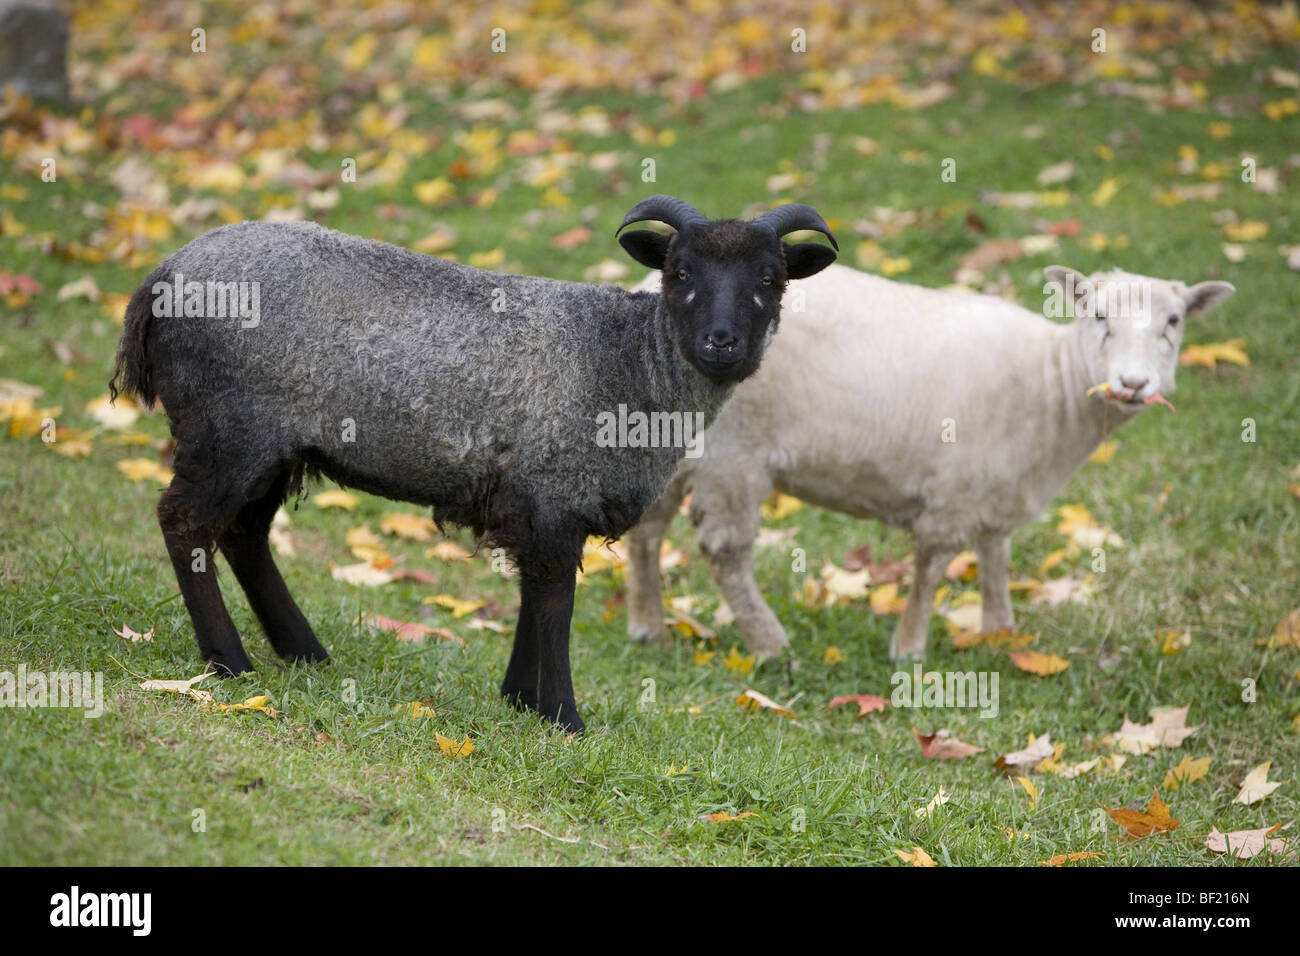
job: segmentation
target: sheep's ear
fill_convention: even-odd
[[[666,262],[668,248],[671,240],[671,236],[648,230],[636,230],[619,235],[618,240],[625,250],[634,260],[643,265],[656,270],[662,270]]]
[[[1046,281],[1057,285],[1063,294],[1068,290],[1073,290],[1076,298],[1085,287],[1089,277],[1077,270],[1060,265],[1051,265],[1044,268],[1043,273]]]
[[[837,254],[831,247],[815,242],[793,244],[783,242],[788,279],[801,279],[817,274],[835,261]]]
[[[1182,296],[1186,304],[1188,316],[1204,313],[1215,308],[1236,292],[1235,288],[1232,284],[1225,281],[1204,281],[1182,290]]]

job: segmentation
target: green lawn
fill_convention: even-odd
[[[1019,625],[1070,666],[1052,678],[1023,673],[993,649],[955,650],[940,620],[931,626],[929,669],[1000,672],[1000,716],[982,720],[973,711],[826,708],[834,695],[891,692],[887,644],[897,618],[875,615],[864,602],[810,609],[785,546],[758,551],[758,578],[794,645],[747,676],[722,663],[740,635],[723,625],[707,662],[696,663],[697,642],[684,636],[671,652],[630,645],[624,635],[621,571],[598,570],[579,585],[572,668],[588,734],[568,739],[497,699],[519,601],[513,582],[492,570],[488,548],[464,562],[425,558],[426,544],[384,536],[384,546],[404,566],[432,571],[436,585],[403,580],[372,589],[333,580],[328,565],[355,563],[344,534],[409,507],[364,496],[355,512],[288,506],[297,554],[278,563],[333,660],[317,667],[286,666],[273,655],[232,576],[223,574],[227,601],[258,669],[251,677],[201,684],[223,703],[266,694],[279,714],[209,712],[190,699],[138,689],[143,678],[189,678],[203,669],[154,517],[157,483],[127,480],[115,463],[156,455],[167,426],[157,411],[132,426],[154,443],[130,447],[101,432],[84,459],[55,455],[38,438],[0,435],[0,671],[102,670],[109,713],[94,721],[68,709],[0,711],[0,864],[379,864],[383,863],[902,864],[893,851],[921,846],[940,864],[1035,864],[1061,852],[1104,851],[1103,865],[1234,864],[1202,847],[1206,833],[1286,824],[1300,811],[1300,649],[1257,646],[1300,601],[1300,500],[1287,490],[1300,459],[1300,362],[1295,351],[1296,276],[1276,247],[1295,241],[1294,181],[1270,195],[1239,182],[1240,157],[1292,172],[1297,117],[1268,118],[1261,106],[1295,94],[1259,78],[1295,57],[1266,49],[1244,64],[1216,66],[1203,104],[1156,113],[1091,81],[1022,88],[970,72],[957,78],[958,94],[926,110],[881,103],[805,112],[790,107],[799,78],[766,77],[681,105],[655,94],[566,92],[546,104],[507,92],[515,113],[489,122],[504,132],[532,130],[545,109],[614,119],[563,135],[583,161],[565,169],[554,205],[517,155],[455,186],[461,195],[499,188],[490,208],[457,200],[432,208],[413,198],[413,184],[439,178],[463,153],[456,99],[408,90],[406,128],[439,136],[392,185],[341,185],[337,204],[316,214],[327,226],[414,246],[440,222],[457,231],[456,256],[504,250],[501,268],[576,280],[602,258],[629,263],[611,236],[626,209],[647,192],[672,192],[717,217],[783,199],[810,202],[832,219],[850,265],[879,206],[919,212],[918,220],[876,240],[888,258],[909,260],[901,280],[946,285],[962,257],[988,238],[1018,238],[1077,217],[1082,231],[1005,266],[1009,285],[1033,308],[1047,263],[1235,283],[1238,295],[1187,330],[1187,345],[1244,338],[1251,365],[1180,369],[1176,416],[1155,408],[1122,431],[1113,461],[1085,465],[1055,503],[1081,503],[1122,537],[1092,602],[1047,608],[1017,597]],[[45,389],[36,406],[62,406],[61,426],[93,429],[85,404],[105,392],[119,329],[105,303],[55,293],[88,273],[105,293],[130,293],[161,257],[222,219],[174,226],[130,257],[87,263],[69,245],[90,243],[119,194],[108,176],[133,152],[127,144],[96,140],[57,183],[44,183],[12,142],[0,157],[3,212],[14,220],[0,238],[3,271],[35,277],[44,291],[0,309],[0,375]],[[1186,705],[1200,730],[1179,748],[1130,757],[1116,773],[1032,774],[1038,799],[992,768],[992,759],[1048,732],[1071,763],[1108,753],[1099,739],[1157,706]],[[904,558],[911,544],[900,532],[807,507],[770,525],[795,528],[811,573],[869,541],[876,557]],[[1213,758],[1206,778],[1161,794],[1181,823],[1175,832],[1129,841],[1095,809],[1143,803],[1183,756]],[[687,560],[668,574],[673,596],[697,595],[696,617],[708,624],[719,600],[684,517],[669,532]],[[251,180],[232,192],[196,189],[248,217],[305,201],[306,190]],[[1058,205],[997,207],[987,193],[1034,191],[1038,171],[1069,158],[1077,167]],[[364,612],[449,627],[465,642],[406,643],[355,624]],[[1064,541],[1048,513],[1013,538],[1013,563],[1027,577]],[[910,729],[946,729],[987,752],[956,763],[923,760]],[[1238,263],[1225,258],[1222,210],[1270,227]],[[420,599],[441,593],[487,602],[480,615],[508,631],[476,630]],[[1202,181],[1209,164],[1227,168],[1219,198],[1164,205],[1153,194]],[[1281,788],[1250,807],[1233,802],[1243,775],[1266,760]],[[746,686],[793,706],[797,721],[735,705]],[[105,97],[71,117],[87,129],[131,111]],[[337,174],[340,150],[317,143],[295,152],[309,167]],[[174,184],[186,175],[186,154],[161,151],[148,161]],[[1191,645],[1167,657],[1154,639],[1158,628],[1189,629]],[[552,248],[550,238],[588,221],[595,234],[574,250]],[[434,733],[475,744],[463,760],[442,754]],[[1182,60],[1171,47],[1152,82],[1166,82]],[[162,121],[176,104],[161,94],[142,108]],[[773,193],[766,182],[786,164],[800,175]],[[1197,147],[1196,171],[1178,172],[1182,145]],[[154,641],[134,644],[113,634],[125,622]],[[1111,177],[1120,189],[1104,206],[1090,198]],[[722,810],[755,817],[713,824],[700,817]],[[640,182],[641,158],[656,159],[657,182]],[[394,716],[422,700],[436,717]],[[647,145],[639,124],[675,134]],[[956,182],[940,180],[943,158],[957,160]],[[1243,418],[1257,422],[1257,442],[1241,441]],[[1053,572],[1086,572],[1086,555]],[[1254,703],[1242,701],[1245,678],[1257,682]],[[584,161],[612,152],[613,171]],[[918,815],[941,788],[949,802]],[[1281,863],[1265,853],[1243,866]]]

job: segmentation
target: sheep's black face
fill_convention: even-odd
[[[738,221],[719,221],[693,228],[684,236],[679,234],[669,247],[663,270],[663,293],[676,328],[678,343],[684,357],[704,374],[717,381],[740,381],[757,371],[767,343],[779,320],[781,300],[787,283],[787,269],[780,242],[769,232]]]
[[[628,213],[619,229],[619,242],[636,261],[663,272],[662,292],[682,356],[710,379],[722,382],[740,381],[757,371],[768,341],[779,320],[781,301],[788,279],[800,279],[817,273],[834,261],[837,247],[827,224],[812,207],[789,203],[748,222],[732,219],[711,221],[678,198],[658,194],[640,202]],[[825,234],[834,249],[818,243],[784,243],[780,237],[806,228]],[[670,237],[647,229],[622,233],[629,223],[651,219],[663,221],[679,230]]]

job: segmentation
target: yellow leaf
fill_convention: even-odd
[[[1090,462],[1102,464],[1108,464],[1112,459],[1120,443],[1116,440],[1102,441],[1089,457]]]
[[[467,600],[460,600],[448,594],[440,594],[435,596],[423,598],[422,603],[437,605],[451,610],[454,618],[461,618],[485,606],[483,601]]]
[[[169,469],[163,468],[157,461],[150,459],[136,458],[122,460],[116,463],[116,468],[131,481],[137,482],[149,479],[153,479],[164,485],[169,485],[173,474]]]
[[[243,703],[229,704],[217,702],[214,706],[217,710],[225,712],[247,710],[254,710],[262,712],[271,717],[276,717],[275,709],[267,706],[268,695],[259,695],[246,699]]]
[[[789,709],[781,706],[761,693],[748,688],[743,694],[736,698],[736,703],[744,708],[756,710],[766,709],[794,720],[796,715]]]
[[[1203,345],[1185,346],[1180,354],[1179,365],[1198,366],[1214,369],[1220,360],[1246,367],[1250,366],[1250,360],[1244,351],[1246,340],[1242,338],[1236,338],[1220,343],[1210,343]]]
[[[747,675],[752,673],[757,658],[757,654],[741,655],[733,644],[728,654],[723,660],[724,667],[729,671],[741,673]]]
[[[700,643],[695,650],[693,660],[695,665],[700,666],[707,665],[711,659],[715,656],[716,651],[706,650],[704,644]]]
[[[1177,766],[1168,771],[1162,784],[1168,790],[1177,790],[1182,783],[1189,783],[1206,777],[1212,758],[1205,758],[1193,759],[1189,757],[1184,757]]]
[[[385,515],[380,522],[380,526],[383,533],[423,542],[431,541],[436,527],[433,519],[427,516],[404,513],[391,513]]]
[[[798,499],[788,495],[778,493],[775,502],[764,502],[760,507],[760,512],[762,519],[770,521],[781,520],[803,508],[803,502]]]
[[[429,718],[437,716],[435,710],[420,701],[413,701],[403,704],[396,705],[394,709],[394,713],[413,718]]]
[[[827,665],[835,665],[843,662],[847,659],[837,646],[831,645],[826,648],[823,657],[823,663]]]
[[[435,738],[440,750],[443,754],[459,759],[473,752],[474,746],[467,733],[462,743],[446,737],[439,733],[435,733]]]
[[[1037,651],[1022,651],[1008,655],[1013,663],[1022,670],[1042,676],[1050,676],[1065,670],[1069,665],[1068,661],[1054,654],[1049,654]]]
[[[1266,237],[1269,232],[1269,224],[1263,221],[1247,220],[1237,223],[1233,222],[1225,223],[1223,229],[1225,238],[1233,242],[1243,242],[1254,241]]]
[[[1171,656],[1190,645],[1191,639],[1190,630],[1184,629],[1158,629],[1155,638],[1160,646],[1160,654],[1167,656]]]
[[[1039,572],[1040,576],[1046,576],[1048,572],[1057,566],[1067,555],[1066,549],[1057,549],[1048,554],[1040,565]]]
[[[727,811],[723,811],[704,815],[700,818],[705,822],[711,823],[730,822],[758,816],[758,814],[752,811],[746,811],[734,816]]]
[[[1103,180],[1099,187],[1091,194],[1091,202],[1097,206],[1106,206],[1120,189],[1120,180],[1116,178],[1108,178]]]
[[[311,497],[311,501],[318,507],[324,509],[337,508],[349,511],[355,510],[359,504],[359,497],[352,493],[338,489],[321,492]]]
[[[427,205],[436,205],[450,198],[455,192],[455,188],[451,181],[443,177],[439,177],[435,179],[417,182],[413,189],[414,194],[419,201]]]
[[[911,851],[899,849],[894,850],[895,854],[903,861],[910,864],[914,867],[935,867],[937,864],[923,848],[919,846],[914,846]]]
[[[1029,778],[1021,776],[1016,778],[1016,782],[1022,787],[1030,798],[1031,810],[1036,809],[1039,797],[1039,793],[1034,783]]]
[[[901,614],[906,606],[906,599],[898,596],[898,585],[895,581],[872,589],[870,597],[870,604],[874,614],[885,616]]]
[[[435,558],[446,561],[457,560],[469,560],[472,554],[453,542],[443,541],[425,551],[425,558]]]
[[[1066,854],[1059,854],[1052,857],[1045,861],[1041,861],[1040,865],[1058,867],[1067,862],[1075,862],[1087,859],[1098,859],[1104,856],[1104,852],[1083,851]]]

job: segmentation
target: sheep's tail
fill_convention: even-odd
[[[111,398],[115,400],[119,393],[134,395],[148,407],[154,404],[156,397],[153,382],[152,368],[147,353],[147,343],[152,317],[152,285],[148,281],[138,288],[131,298],[125,312],[124,331],[117,351],[115,369],[109,384]]]

